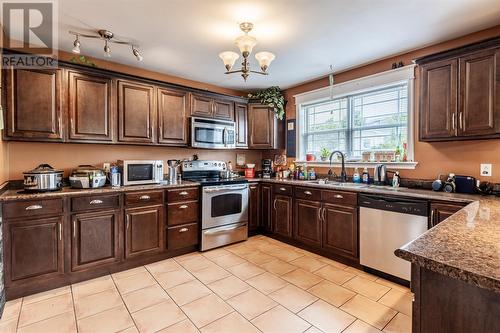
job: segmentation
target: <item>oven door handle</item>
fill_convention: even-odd
[[[204,232],[205,234],[210,235],[221,233],[225,233],[245,226],[247,224],[245,223],[241,223],[230,227],[221,229],[217,228],[217,230],[209,230]]]
[[[243,185],[245,186],[235,186],[223,188],[217,188],[213,189],[209,188],[205,188],[203,191],[206,193],[212,193],[225,191],[242,190],[246,189],[247,187],[247,185]]]

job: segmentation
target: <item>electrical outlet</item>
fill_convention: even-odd
[[[480,164],[480,176],[487,177],[491,177],[492,175],[492,164]]]

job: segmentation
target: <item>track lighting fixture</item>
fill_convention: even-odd
[[[72,52],[78,54],[81,52],[80,48],[81,46],[80,37],[89,38],[99,39],[104,40],[104,56],[108,58],[111,57],[111,50],[110,43],[129,45],[132,47],[132,52],[138,61],[142,61],[143,57],[137,45],[131,43],[131,42],[116,40],[112,31],[106,30],[98,30],[95,35],[86,34],[72,31],[68,32],[76,37],[73,43],[73,47]]]

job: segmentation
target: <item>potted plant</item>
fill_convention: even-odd
[[[272,108],[275,114],[278,119],[282,120],[285,114],[285,100],[283,94],[278,86],[274,86],[269,88],[256,92],[248,94],[248,97],[251,98],[259,99],[261,103],[268,106]]]
[[[320,155],[321,161],[326,161],[330,155],[331,154],[330,150],[324,147],[320,149]]]

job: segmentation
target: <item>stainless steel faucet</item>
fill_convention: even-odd
[[[333,151],[330,155],[329,159],[330,165],[330,169],[328,172],[329,177],[334,174],[331,168],[332,168],[332,157],[336,154],[340,154],[341,158],[341,164],[342,162],[341,169],[340,178],[340,182],[346,182],[347,180],[347,176],[345,166],[345,155],[340,151]]]

